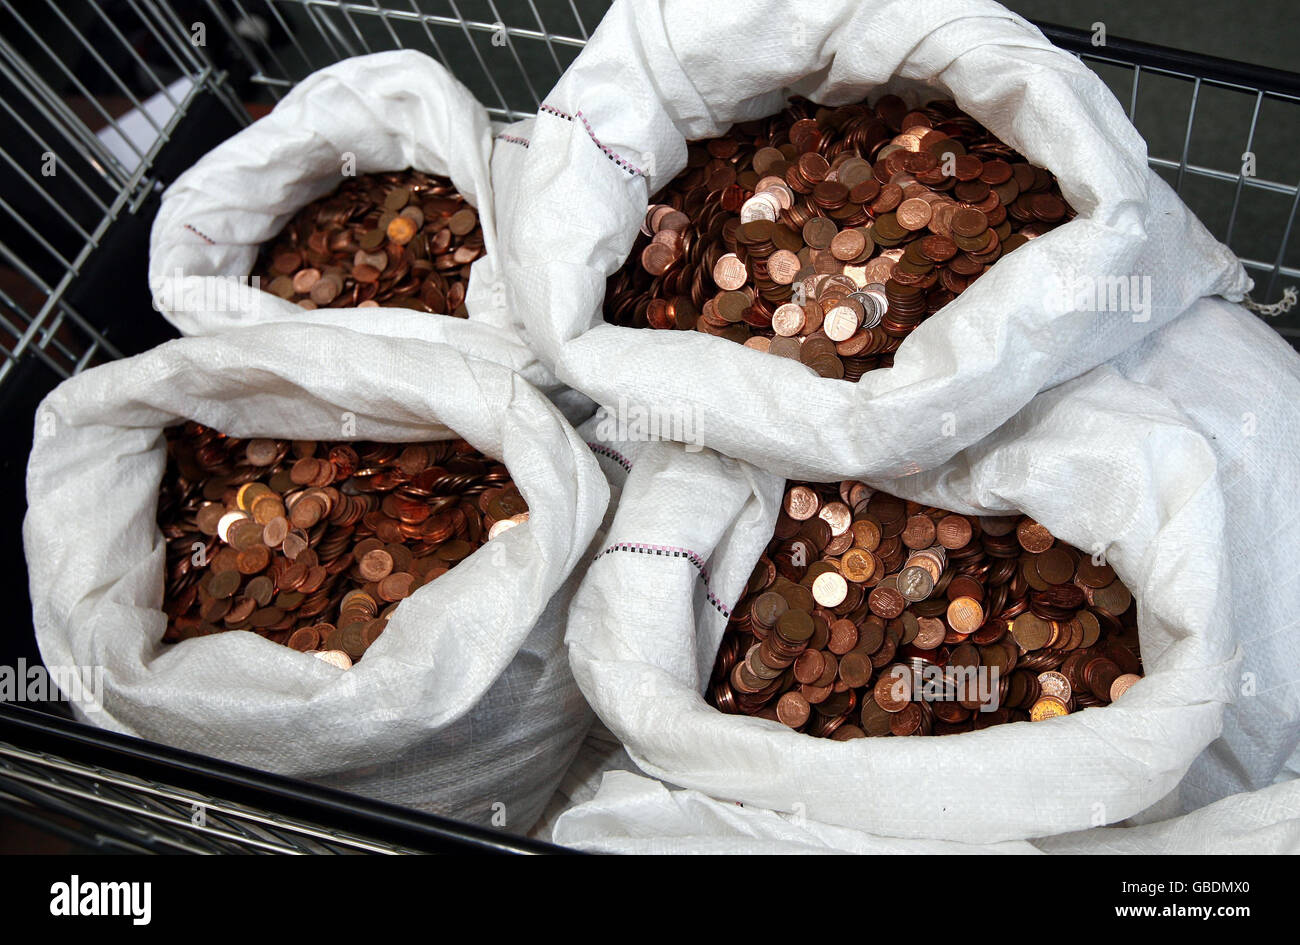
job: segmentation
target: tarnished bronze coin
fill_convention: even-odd
[[[1105,562],[1098,562],[1092,557],[1085,556],[1080,559],[1077,570],[1077,579],[1086,586],[1095,589],[1107,586],[1117,578],[1113,569]]]
[[[1072,580],[1075,574],[1075,559],[1065,548],[1058,545],[1049,549],[1038,556],[1035,563],[1038,575],[1049,584],[1065,584]]]
[[[847,653],[840,659],[838,670],[840,678],[846,686],[856,689],[866,686],[870,680],[873,668],[869,656],[861,651],[855,650]]]
[[[1033,613],[1024,613],[1014,619],[1011,628],[1011,632],[1023,650],[1030,651],[1039,649],[1047,645],[1051,641],[1053,632],[1051,622],[1040,617]]]
[[[966,517],[958,515],[946,515],[935,526],[936,539],[945,549],[956,550],[964,547],[970,543],[973,533],[971,523]]]
[[[892,619],[898,617],[902,612],[907,602],[903,595],[894,587],[877,586],[869,595],[869,605],[872,612],[885,619]]]
[[[1093,606],[1114,616],[1118,616],[1124,613],[1132,603],[1132,595],[1122,583],[1115,581],[1103,587],[1093,590],[1092,595]]]
[[[902,711],[910,702],[912,695],[912,679],[910,671],[901,665],[897,665],[881,675],[874,688],[873,695],[876,703],[887,712],[894,713]]]
[[[805,649],[795,660],[793,667],[793,675],[800,684],[815,684],[821,677],[827,662],[822,651],[813,649]]]
[[[917,550],[927,548],[934,544],[936,533],[936,527],[934,521],[927,516],[918,514],[909,517],[901,536],[904,545],[911,549]]]
[[[943,621],[933,617],[919,617],[918,622],[918,632],[911,644],[921,650],[934,650],[942,644],[945,638],[947,629]]]
[[[924,714],[919,703],[909,703],[893,716],[890,725],[891,733],[896,736],[907,736],[919,734],[924,720]]]

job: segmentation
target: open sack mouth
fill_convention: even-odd
[[[378,798],[411,778],[421,785],[402,803],[485,822],[493,813],[482,797],[504,798],[521,830],[537,816],[589,718],[561,650],[560,594],[602,515],[608,492],[589,450],[549,399],[508,368],[448,345],[288,321],[177,341],[78,375],[52,393],[41,409],[48,421],[33,450],[26,532],[42,658],[53,664],[103,667],[103,707],[92,723],[268,771],[332,783]],[[554,752],[522,759],[512,748],[518,738],[534,738]],[[470,763],[460,747],[472,738],[478,751]]]
[[[164,643],[242,629],[347,670],[378,640],[400,602],[456,565],[497,535],[528,520],[527,504],[504,467],[460,439],[412,444],[227,437],[195,422],[167,428],[168,462],[159,497],[159,524],[168,546],[164,609],[168,619]]]
[[[773,536],[732,613],[713,670],[707,699],[721,711],[769,719],[814,736],[844,741],[869,736],[955,734],[1009,722],[1050,719],[1117,700],[1141,678],[1134,598],[1104,559],[1069,547],[1028,516],[973,517],[898,499],[857,481],[835,484],[789,483]]]
[[[472,263],[484,254],[484,238],[477,214],[448,178],[410,170],[346,178],[334,192],[305,206],[279,235],[263,244],[253,274],[267,291],[304,309],[355,307],[401,307],[427,313],[469,317],[464,301]]]
[[[698,331],[801,362],[822,377],[856,380],[873,368],[891,366],[893,353],[913,329],[956,297],[1003,256],[1074,217],[1053,176],[1017,154],[949,100],[937,99],[912,110],[896,95],[878,95],[873,102],[828,109],[797,98],[776,116],[736,124],[725,136],[689,143],[686,168],[653,198],[627,263],[608,280],[603,316],[610,323],[641,328]]]

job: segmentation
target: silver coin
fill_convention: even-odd
[[[776,221],[780,211],[780,200],[770,193],[761,193],[753,196],[742,205],[740,212],[740,217],[742,224],[760,220]]]
[[[897,588],[904,598],[911,602],[918,602],[926,599],[933,592],[934,582],[929,572],[921,566],[906,567],[899,573]]]

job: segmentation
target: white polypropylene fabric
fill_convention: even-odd
[[[1102,551],[1137,599],[1145,677],[1117,704],[1042,723],[1001,726],[945,738],[818,740],[758,718],[723,715],[704,703],[703,694],[727,618],[774,527],[783,481],[741,462],[667,443],[646,444],[633,464],[609,532],[573,603],[567,636],[575,676],[592,706],[643,772],[717,798],[784,811],[802,811],[808,819],[884,836],[982,843],[1039,837],[1127,819],[1166,797],[1221,729],[1224,705],[1236,699],[1240,657],[1231,620],[1232,571],[1224,540],[1224,505],[1214,452],[1167,397],[1104,366],[1039,396],[996,432],[933,471],[877,484],[898,495],[968,514],[1028,513],[1069,545]]]
[[[898,476],[937,465],[996,428],[1039,392],[1078,375],[1121,352],[1207,294],[1240,297],[1250,284],[1241,266],[1147,166],[1145,145],[1103,83],[1073,56],[1052,46],[1030,24],[989,0],[838,0],[794,7],[778,0],[740,4],[662,0],[656,3],[616,2],[531,124],[497,144],[493,157],[502,266],[510,306],[522,317],[526,338],[561,380],[611,408],[621,400],[694,417],[704,444],[782,475],[813,478]],[[734,123],[776,113],[791,93],[833,106],[887,93],[898,93],[912,103],[950,94],[959,105],[1030,160],[1053,171],[1079,218],[1014,251],[909,336],[890,369],[870,372],[856,385],[813,376],[804,366],[698,333],[619,328],[601,321],[606,277],[624,262],[642,222],[649,197],[684,167],[687,140],[714,137]],[[1107,292],[1112,281],[1132,278],[1150,310],[1074,311],[1058,295],[1081,278]]]
[[[552,835],[553,842],[589,852],[636,854],[815,854],[838,853],[875,854],[1143,854],[1172,855],[1300,853],[1300,781],[1285,782],[1256,792],[1234,795],[1190,814],[1139,826],[1102,827],[1035,840],[980,844],[880,836],[811,821],[805,817],[726,803],[692,790],[671,790],[661,783],[619,769],[606,774],[595,797],[567,810],[556,822]]]
[[[1223,552],[1232,569],[1230,623],[1242,649],[1243,661],[1234,683],[1240,695],[1225,714],[1223,735],[1197,761],[1179,787],[1181,809],[1192,810],[1227,796],[1261,788],[1300,769],[1300,642],[1296,621],[1300,608],[1300,570],[1281,562],[1300,561],[1300,516],[1295,507],[1295,489],[1300,480],[1300,357],[1266,323],[1237,305],[1207,298],[1162,330],[1114,361],[1115,368],[1125,377],[1168,398],[1210,445],[1216,458],[1227,518]]]
[[[215,308],[210,300],[224,298],[217,290],[249,275],[262,244],[275,236],[304,205],[335,190],[348,174],[382,173],[410,168],[449,177],[468,202],[479,210],[486,254],[474,264],[466,301],[470,320],[490,339],[494,327],[507,339],[513,332],[496,272],[497,240],[489,165],[492,143],[489,117],[480,103],[434,59],[406,49],[346,59],[313,73],[295,86],[270,113],[221,144],[184,173],[165,191],[151,235],[150,282],[159,311],[185,334],[206,334],[266,321],[303,320],[309,314],[293,303],[258,290],[240,292],[227,304]],[[409,322],[409,335],[435,341],[463,328],[456,320],[432,319],[400,308],[379,310],[327,309],[313,313],[313,319],[386,335],[391,323]]]
[[[508,828],[524,831],[541,812],[587,729],[591,716],[568,671],[561,642],[566,586],[603,516],[609,491],[590,450],[547,399],[506,368],[464,354],[447,345],[388,340],[335,327],[284,323],[174,341],[139,356],[94,368],[60,385],[40,406],[28,474],[29,510],[24,531],[37,640],[47,667],[103,667],[103,710],[83,713],[94,724],[235,762],[309,779],[480,824],[504,813]],[[505,463],[530,507],[529,522],[503,534],[400,604],[383,634],[357,666],[347,672],[249,633],[231,632],[164,646],[162,603],[165,545],[156,523],[157,491],[165,460],[164,427],[189,418],[231,435],[406,442],[461,437]]]

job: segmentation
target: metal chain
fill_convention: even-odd
[[[1254,301],[1247,293],[1242,304],[1248,309],[1260,315],[1267,317],[1275,317],[1290,312],[1300,299],[1300,295],[1294,286],[1289,286],[1284,289],[1282,298],[1277,302],[1266,304]]]

